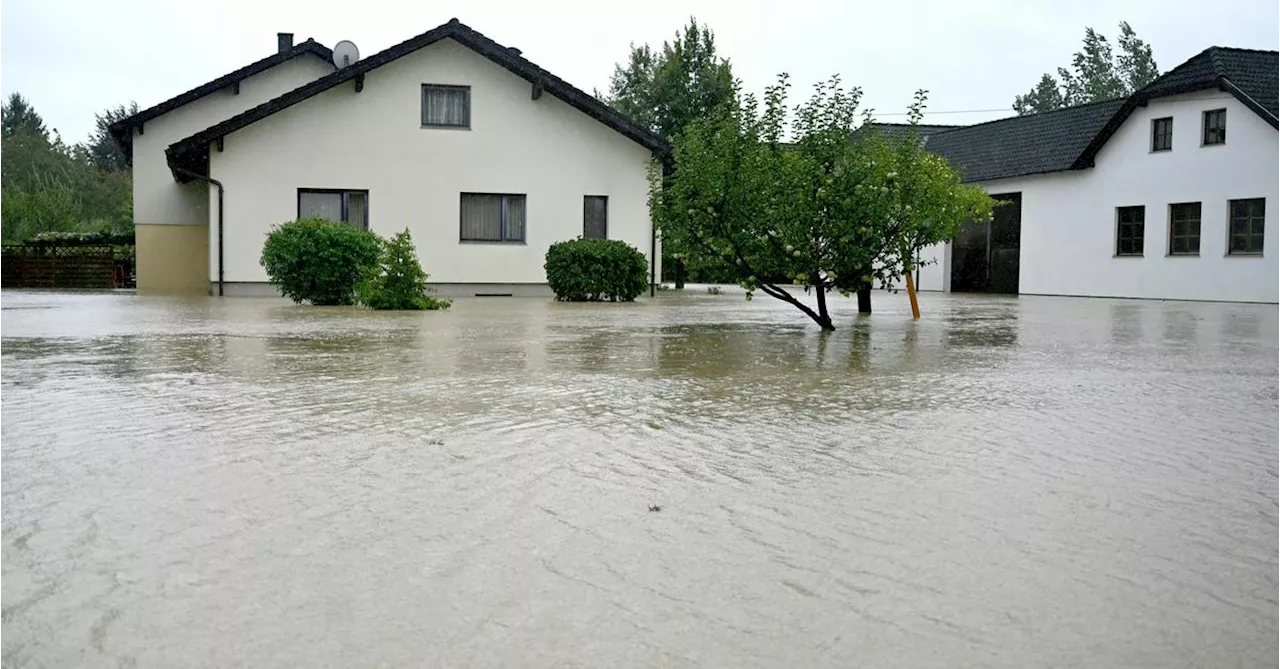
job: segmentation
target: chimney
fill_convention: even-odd
[[[287,52],[293,48],[293,33],[281,32],[277,34],[278,40],[278,52],[283,53]]]

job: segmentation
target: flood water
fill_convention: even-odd
[[[1032,297],[922,296],[923,319],[910,322],[905,295],[876,295],[876,315],[860,320],[851,301],[837,300],[839,331],[825,335],[792,308],[764,297],[665,294],[630,305],[570,305],[530,299],[464,299],[445,313],[376,313],[344,308],[309,308],[269,299],[193,299],[4,291],[2,301],[3,665],[9,667],[713,666],[718,667],[1191,667],[1274,666],[1277,660],[1277,308],[1272,306]]]

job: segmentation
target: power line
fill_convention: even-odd
[[[1012,107],[1003,107],[1005,108],[989,109],[961,110],[929,111],[925,110],[922,114],[926,116],[932,115],[955,114],[978,113],[1013,112]],[[875,111],[874,115],[879,116],[906,116],[910,112],[880,113]]]

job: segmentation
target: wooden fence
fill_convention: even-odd
[[[126,253],[111,244],[44,243],[27,243],[3,246],[0,251],[0,285],[9,288],[45,288],[106,289],[134,287],[134,267],[132,247],[125,247]]]

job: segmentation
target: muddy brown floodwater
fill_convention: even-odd
[[[463,299],[449,313],[375,313],[343,308],[308,308],[268,299],[193,299],[5,291],[3,306],[3,666],[298,667],[431,666],[1087,667],[1274,666],[1277,660],[1277,308],[1268,306],[1032,297],[922,296],[924,319],[911,323],[904,295],[876,295],[876,315],[859,321],[852,302],[837,301],[839,331],[826,335],[780,302],[691,293],[626,305],[569,305],[529,299]]]

